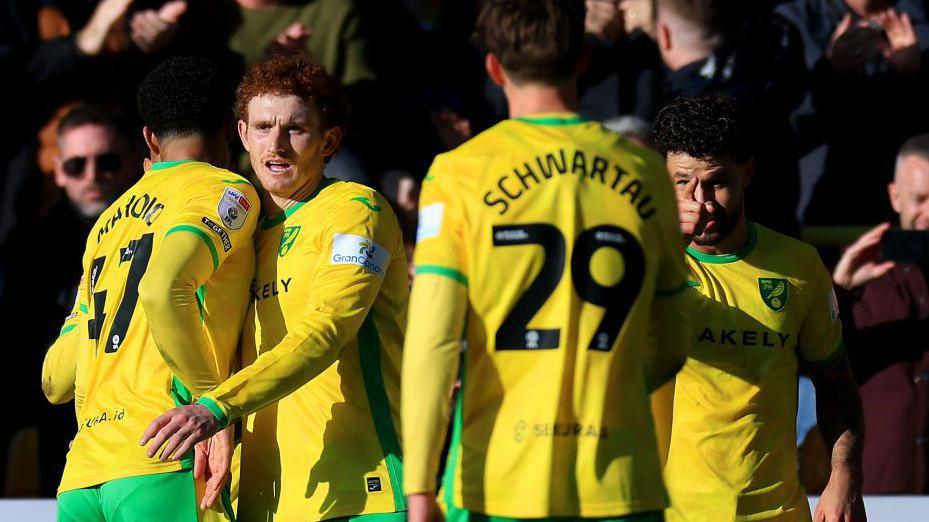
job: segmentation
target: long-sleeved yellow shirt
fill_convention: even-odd
[[[670,378],[683,361],[688,317],[682,305],[687,276],[674,196],[662,159],[575,115],[549,115],[504,121],[451,152],[437,156],[423,185],[410,318],[404,350],[403,387],[403,422],[406,494],[432,492],[448,416],[450,388],[458,365],[458,339],[464,329],[465,348],[442,502],[449,510],[464,509],[487,515],[520,518],[575,517],[617,517],[662,509],[666,504],[648,392]]]
[[[248,286],[254,270],[253,234],[260,204],[254,188],[240,176],[201,162],[159,162],[102,214],[89,234],[83,260],[84,268],[74,309],[65,322],[60,336],[47,354],[43,370],[43,388],[51,402],[65,402],[75,395],[78,431],[68,457],[59,492],[88,487],[118,478],[173,471],[189,465],[189,461],[167,462],[147,458],[138,440],[151,420],[172,407],[218,385],[228,374],[247,306]]]
[[[242,343],[245,358],[243,369],[199,400],[226,422],[248,415],[243,433],[239,511],[242,520],[315,520],[404,510],[405,505],[401,490],[402,463],[399,438],[399,375],[408,296],[406,259],[399,225],[388,203],[377,192],[357,184],[326,179],[313,195],[277,216],[263,220],[256,235],[257,268]]]

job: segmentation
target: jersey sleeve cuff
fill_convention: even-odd
[[[212,413],[219,423],[221,429],[226,427],[228,424],[228,418],[226,414],[222,409],[217,402],[210,398],[205,396],[199,399],[197,403],[207,408]]]

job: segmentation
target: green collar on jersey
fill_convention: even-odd
[[[263,221],[261,225],[261,229],[269,229],[283,222],[305,204],[315,197],[325,188],[336,182],[336,179],[332,178],[323,178],[323,179],[314,191],[309,196],[293,205],[282,213],[267,217]]]
[[[522,122],[533,124],[553,126],[563,126],[579,124],[587,121],[579,115],[575,113],[543,113],[538,114],[516,117],[512,119]]]
[[[150,165],[150,170],[161,170],[173,167],[182,164],[192,162],[195,160],[178,160],[176,161],[168,161],[156,162]]]
[[[735,262],[746,258],[752,251],[756,245],[757,239],[757,231],[754,222],[747,222],[748,230],[748,237],[746,243],[738,252],[730,254],[714,255],[702,253],[689,246],[687,247],[686,252],[700,262],[712,264],[722,264]]]

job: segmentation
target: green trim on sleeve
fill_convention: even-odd
[[[88,306],[82,303],[80,304],[79,305],[79,310],[80,312],[85,314],[89,313],[89,309]]]
[[[444,276],[460,283],[466,286],[468,285],[468,279],[466,275],[454,269],[437,265],[421,265],[416,267],[416,275],[429,274]]]
[[[219,423],[221,429],[227,427],[229,419],[225,413],[220,407],[216,401],[208,397],[204,396],[199,399],[196,403],[201,405],[208,409],[214,416]]]
[[[240,179],[227,179],[221,180],[221,182],[234,185],[237,184],[246,184],[250,186],[251,186],[251,182],[246,179],[242,178]]]
[[[168,161],[156,162],[150,165],[149,170],[161,170],[170,168],[179,165],[191,162],[194,160],[179,160],[177,161]]]
[[[377,436],[384,455],[393,494],[395,510],[400,511],[406,510],[405,497],[403,493],[402,468],[402,452],[391,414],[390,405],[381,369],[381,348],[378,331],[373,319],[374,309],[371,307],[358,333],[359,354],[365,389]]]
[[[70,324],[72,325],[67,325],[62,328],[59,335],[63,335],[71,331],[77,327],[79,325],[75,324]]]
[[[371,201],[368,197],[362,196],[357,196],[350,199],[350,201],[357,201],[365,205],[366,207],[375,212],[378,212],[382,210],[382,207]]]
[[[814,367],[819,368],[827,367],[836,362],[839,358],[843,357],[845,352],[844,347],[844,340],[840,339],[836,347],[830,355],[823,359],[818,361],[804,361],[808,364]]]
[[[675,288],[668,290],[656,290],[656,297],[666,298],[673,297],[681,293],[687,289],[691,287],[690,281],[685,280],[685,282]]]
[[[207,234],[201,229],[191,225],[177,225],[169,230],[166,234],[166,237],[176,232],[184,231],[193,233],[201,238],[207,246],[211,254],[214,270],[218,268],[219,264],[219,257],[215,246]]]
[[[747,222],[748,230],[748,237],[746,243],[738,252],[730,254],[714,255],[702,253],[689,246],[686,249],[687,254],[701,262],[711,264],[724,264],[739,261],[747,257],[755,248],[757,241],[757,230],[753,222]]]

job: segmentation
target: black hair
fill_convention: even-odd
[[[156,136],[163,139],[170,136],[211,135],[220,131],[230,120],[234,88],[215,63],[200,57],[180,56],[167,59],[151,70],[140,85],[137,96],[138,108],[143,124],[149,127]]]
[[[718,157],[727,155],[739,162],[747,161],[754,156],[746,123],[743,118],[741,109],[733,98],[719,95],[706,95],[697,97],[679,97],[661,109],[656,118],[653,127],[653,140],[658,151],[664,156],[673,153],[682,153],[695,158]]]
[[[134,134],[124,112],[118,107],[86,103],[78,105],[65,114],[58,123],[57,132],[58,139],[72,129],[90,124],[106,127],[129,142]]]

